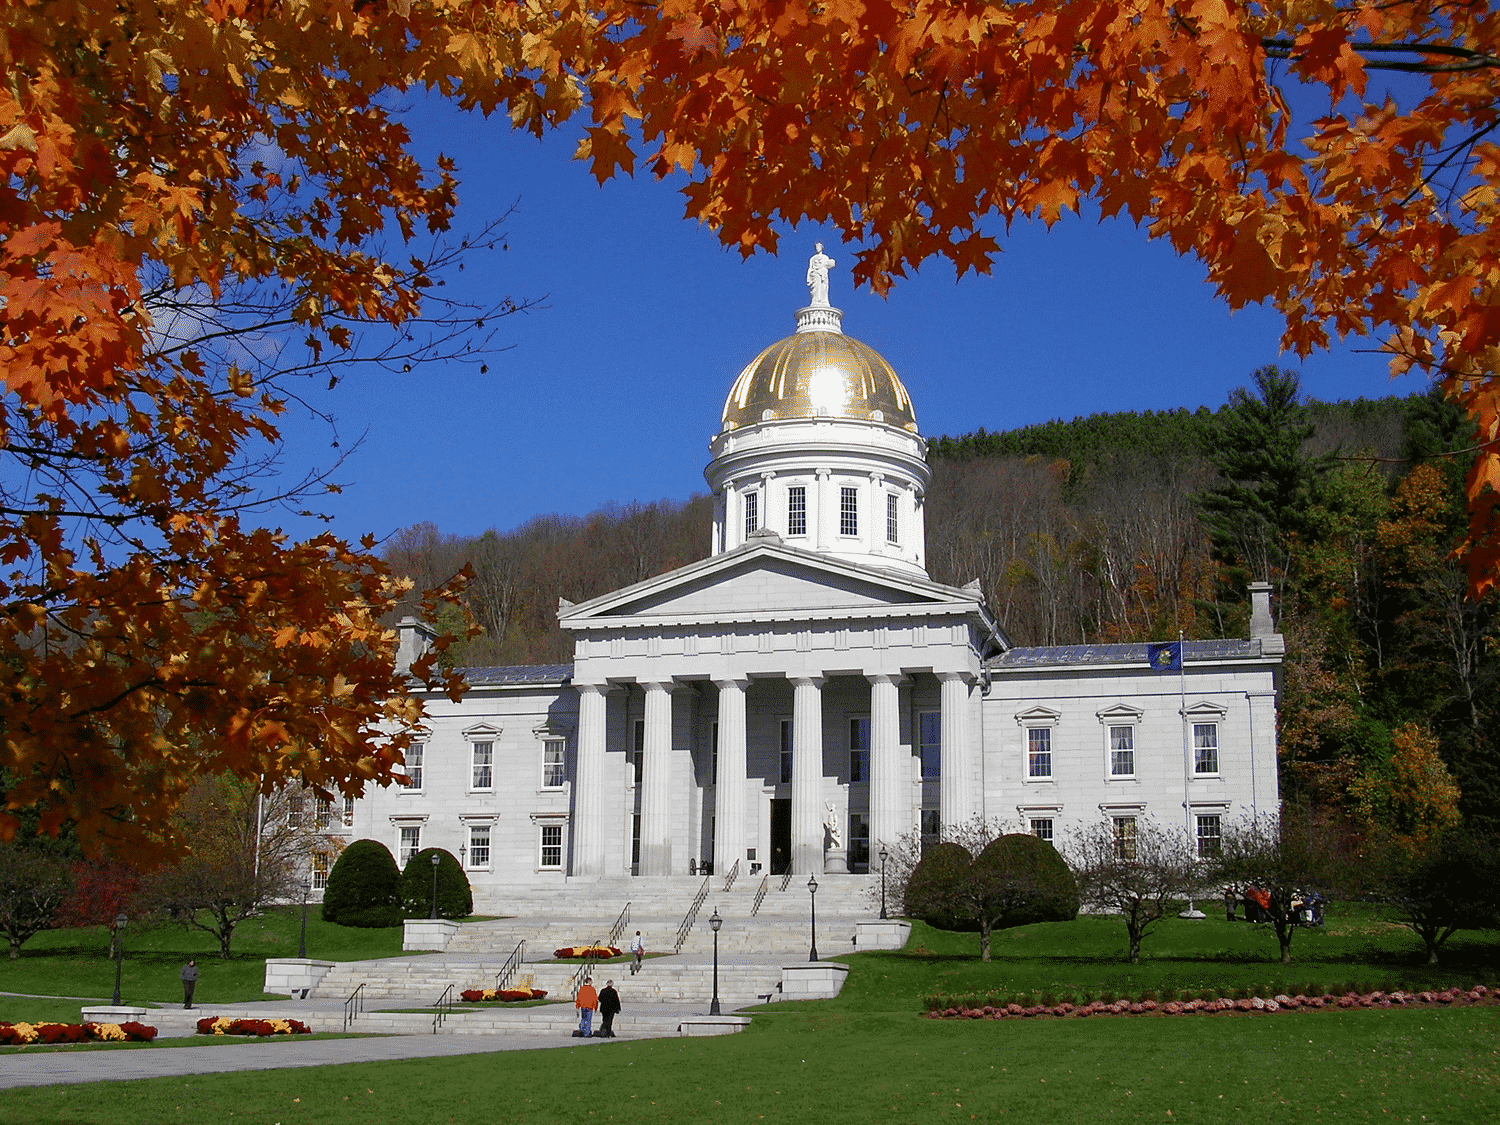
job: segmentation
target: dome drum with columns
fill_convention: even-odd
[[[1275,714],[1282,638],[1272,631],[1268,588],[1257,588],[1250,639],[1185,643],[1182,674],[1154,671],[1144,644],[1013,647],[974,584],[958,588],[931,581],[925,570],[923,508],[930,476],[912,402],[897,374],[874,350],[842,333],[841,313],[827,302],[830,260],[819,247],[807,270],[811,302],[797,313],[797,332],[761,351],[732,384],[705,474],[716,501],[710,557],[579,604],[562,603],[558,621],[575,639],[572,665],[466,669],[472,691],[459,702],[429,697],[429,735],[408,762],[414,785],[371,793],[357,803],[348,832],[385,841],[400,859],[432,845],[464,857],[480,912],[502,909],[509,887],[695,872],[862,876],[878,867],[878,851],[907,839],[936,840],[950,827],[981,816],[1062,843],[1077,827],[1149,816],[1180,825],[1206,849],[1231,819],[1277,809]],[[403,623],[403,660],[421,650],[421,628]]]

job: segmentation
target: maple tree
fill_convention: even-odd
[[[1103,216],[1124,215],[1204,263],[1208,278],[1231,307],[1268,301],[1285,317],[1284,345],[1302,356],[1338,337],[1375,335],[1397,371],[1424,368],[1478,421],[1480,438],[1469,479],[1469,581],[1478,594],[1500,579],[1500,239],[1500,146],[1496,145],[1500,12],[1481,0],[1037,0],[999,5],[969,0],[675,0],[657,4],[601,0],[591,17],[607,30],[540,68],[551,75],[572,64],[586,87],[593,121],[579,149],[601,181],[643,160],[656,175],[686,174],[686,210],[743,252],[776,248],[778,220],[826,222],[859,243],[853,277],[879,291],[931,257],[947,258],[959,273],[988,271],[1000,246],[984,224],[1028,218],[1051,224],[1091,200]],[[563,5],[559,20],[589,29],[588,14]]]

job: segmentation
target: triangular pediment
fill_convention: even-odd
[[[756,545],[712,558],[560,611],[560,619],[566,627],[617,619],[696,620],[715,618],[804,616],[817,613],[856,614],[890,609],[951,608],[959,612],[977,608],[977,598],[971,593],[898,574],[883,572],[784,546]]]

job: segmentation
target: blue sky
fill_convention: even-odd
[[[844,311],[844,329],[884,354],[913,396],[924,436],[994,430],[1106,411],[1216,407],[1261,364],[1299,367],[1306,392],[1325,400],[1423,390],[1421,378],[1389,379],[1385,362],[1366,340],[1300,362],[1277,349],[1281,325],[1273,310],[1251,308],[1231,314],[1206,283],[1202,266],[1125,223],[1068,218],[1049,231],[1039,225],[989,229],[1005,248],[990,276],[955,281],[951,267],[936,261],[883,299],[849,286],[850,251],[831,230],[806,225],[783,235],[779,256],[742,259],[705,227],[684,219],[675,187],[644,175],[597,186],[562,133],[541,141],[437,102],[414,102],[406,115],[420,152],[453,155],[462,184],[458,229],[475,229],[516,201],[507,250],[484,256],[459,275],[475,301],[507,295],[543,300],[548,307],[502,320],[497,339],[513,347],[490,360],[487,375],[470,366],[430,367],[401,376],[362,371],[315,401],[336,416],[344,444],[363,433],[363,443],[336,475],[345,491],[322,504],[341,536],[384,535],[425,519],[456,535],[509,529],[542,512],[584,514],[612,501],[684,499],[705,489],[701,473],[727,391],[741,368],[765,346],[794,330],[794,310],[806,303],[805,264],[818,240],[835,259],[829,299]],[[332,460],[327,430],[296,415],[287,419],[288,472]],[[289,530],[307,534],[313,526],[283,519]]]

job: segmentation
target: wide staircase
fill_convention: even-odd
[[[432,1005],[451,984],[455,991],[496,987],[496,976],[524,941],[524,958],[508,984],[530,983],[556,997],[570,997],[577,984],[578,963],[552,963],[554,948],[606,941],[617,927],[616,945],[625,950],[636,929],[642,931],[648,953],[672,956],[648,956],[639,975],[631,975],[627,963],[594,965],[596,982],[613,977],[627,1009],[639,1020],[650,1016],[637,1006],[707,1003],[713,993],[711,913],[718,912],[719,997],[726,1010],[777,996],[784,963],[807,961],[811,939],[811,901],[806,878],[736,879],[727,891],[723,875],[706,877],[621,878],[571,882],[559,888],[517,887],[504,891],[485,905],[491,913],[511,915],[494,921],[466,922],[444,952],[335,965],[313,993],[318,998],[344,998],[360,987],[366,1005]],[[816,894],[817,946],[821,958],[852,952],[855,922],[878,914],[878,883],[865,876],[820,877]],[[571,1020],[571,1007],[500,1012],[510,1026],[530,1021],[555,1032],[554,1024]],[[701,899],[690,929],[681,931],[694,902]]]

